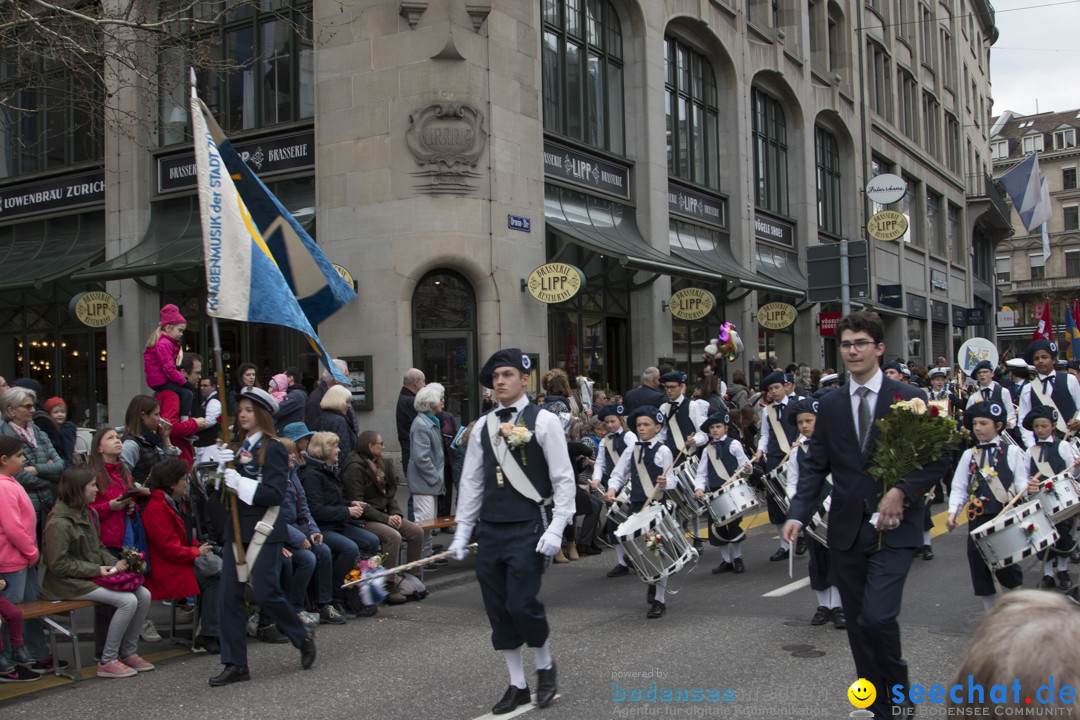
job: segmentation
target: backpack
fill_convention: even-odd
[[[422,600],[429,594],[424,583],[417,577],[409,573],[404,573],[401,577],[398,587],[398,592],[404,595],[407,599],[415,601]]]

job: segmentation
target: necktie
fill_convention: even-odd
[[[997,443],[982,443],[978,445],[978,449],[982,450],[986,450],[995,449],[998,447]]]
[[[242,444],[241,448],[241,452],[246,452],[250,451],[250,442],[246,439]]]
[[[514,408],[502,408],[495,411],[497,416],[501,422],[509,422],[514,412]]]
[[[676,413],[681,403],[670,403],[668,412],[667,417],[670,420]]]
[[[1044,393],[1048,394],[1052,392],[1053,388],[1053,376],[1049,376],[1042,378],[1043,386]]]
[[[871,424],[871,411],[868,399],[867,397],[870,391],[869,387],[861,386],[856,391],[860,398],[858,409],[858,427],[861,449],[865,449]]]

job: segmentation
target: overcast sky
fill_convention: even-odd
[[[994,100],[993,115],[997,116],[1007,109],[1025,115],[1036,113],[1036,100],[1039,112],[1062,111],[1080,108],[1080,84],[1077,80],[1077,67],[1080,62],[1080,1],[1063,3],[1059,0],[992,0],[1000,36],[991,50],[991,81]]]

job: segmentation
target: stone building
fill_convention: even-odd
[[[997,37],[992,7],[984,0],[539,0],[524,3],[501,0],[316,0],[240,8],[217,28],[221,50],[242,60],[242,70],[223,78],[199,71],[198,92],[252,165],[334,261],[356,281],[359,298],[318,328],[330,353],[348,359],[364,385],[354,388],[362,426],[389,430],[402,373],[413,365],[448,386],[448,408],[468,421],[478,413],[477,365],[498,346],[518,346],[534,355],[540,370],[565,366],[619,392],[632,388],[643,367],[667,361],[696,375],[704,346],[725,320],[736,324],[746,351],[722,373],[744,367],[755,382],[759,360],[803,361],[814,367],[839,366],[836,343],[819,328],[842,309],[839,300],[809,301],[807,247],[868,239],[864,227],[877,208],[862,193],[868,179],[891,172],[907,182],[904,198],[890,206],[910,219],[901,242],[868,241],[868,273],[851,306],[877,309],[886,319],[888,354],[930,364],[938,354],[952,355],[963,338],[991,333],[993,244],[1009,230],[1005,207],[989,183],[990,48]],[[54,176],[92,187],[85,206],[41,207],[33,222],[0,220],[0,253],[30,237],[73,237],[62,265],[41,255],[0,326],[0,374],[39,374],[59,390],[108,399],[114,423],[128,397],[144,389],[139,352],[163,302],[176,302],[188,318],[190,349],[210,352],[186,88],[176,90],[147,104],[121,93],[116,102],[151,108],[161,128],[156,134],[105,134],[90,158],[73,154]],[[315,362],[295,334],[274,327],[222,323],[227,370],[246,360],[257,364],[261,383],[291,364],[313,376]],[[103,330],[77,330],[85,371],[66,353],[65,333],[77,331],[65,308],[76,292],[106,290],[124,311]],[[27,196],[42,174],[9,158],[3,197]],[[302,36],[274,19],[282,12],[313,29]],[[35,319],[47,288],[51,325]],[[165,51],[161,73],[185,76]],[[50,346],[36,355],[24,345],[41,340]]]

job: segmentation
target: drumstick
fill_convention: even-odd
[[[344,583],[341,587],[344,588],[363,583],[368,583],[380,578],[427,564],[450,556],[456,554],[457,550],[447,550],[421,559],[376,572],[356,580]],[[465,547],[471,550],[477,549],[477,543],[471,543]]]

